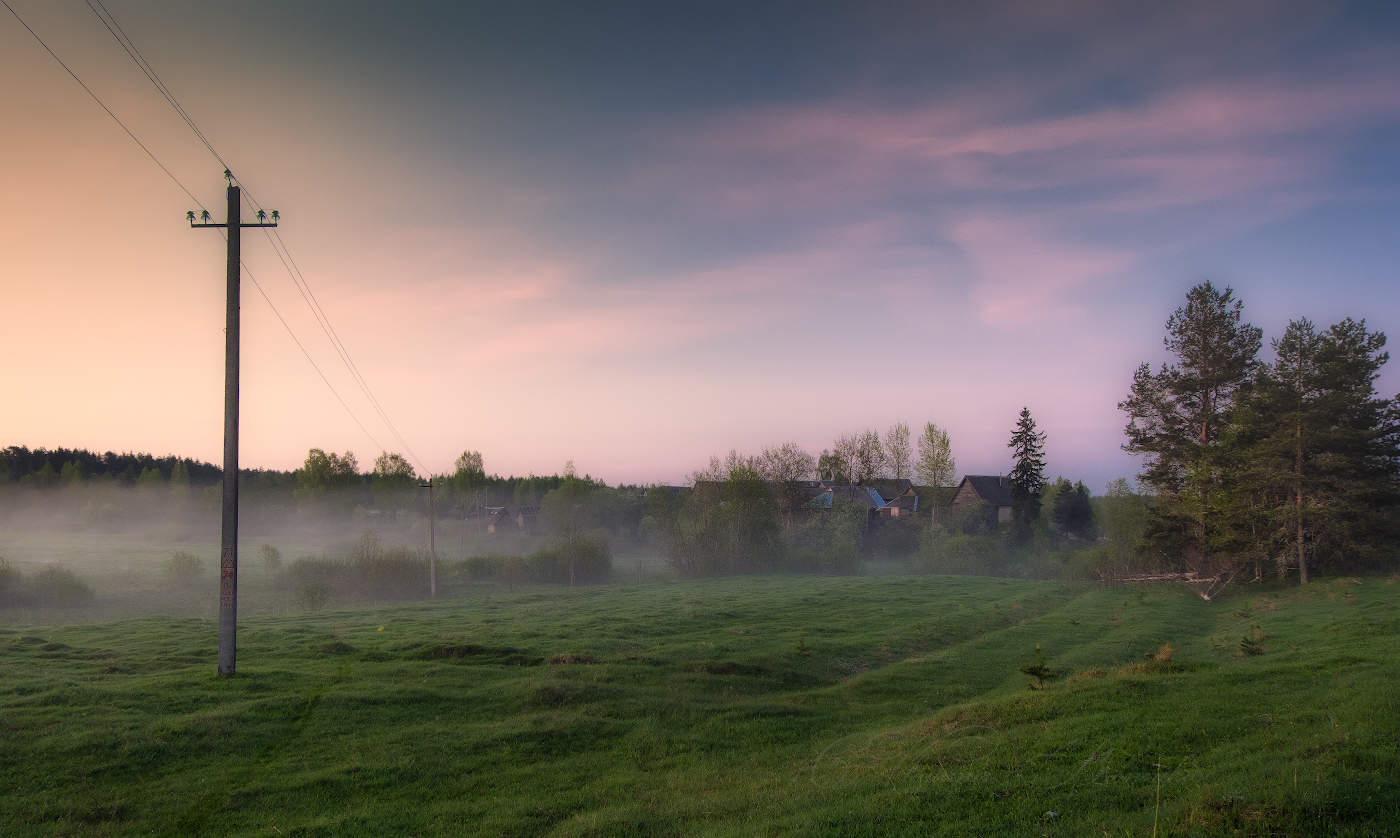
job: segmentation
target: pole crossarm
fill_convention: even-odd
[[[278,210],[272,210],[270,214],[271,221],[267,222],[268,212],[260,209],[257,214],[258,221],[243,223],[240,218],[236,218],[231,210],[229,220],[224,223],[211,222],[209,211],[205,210],[198,215],[200,220],[196,221],[196,214],[194,210],[187,211],[186,218],[191,228],[229,228],[235,226],[241,228],[274,228],[279,226],[280,214]],[[230,186],[231,190],[238,188]]]
[[[189,226],[193,228],[226,228],[231,225],[224,223],[193,223]],[[241,228],[278,227],[278,223],[274,222],[270,223],[241,223],[236,226]]]

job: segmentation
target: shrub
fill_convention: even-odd
[[[1000,572],[1006,560],[1006,545],[1003,539],[995,535],[970,535],[960,532],[933,531],[926,540],[917,563],[919,569],[928,572],[958,575],[994,575]]]
[[[1032,663],[1019,667],[1019,671],[1035,679],[1028,686],[1034,690],[1044,689],[1045,682],[1059,677],[1059,672],[1051,668],[1046,664],[1042,647],[1037,643],[1034,652],[1034,657]]]
[[[304,556],[296,559],[278,577],[287,587],[296,588],[309,584],[330,584],[338,582],[346,573],[346,562],[328,557],[314,556]]]
[[[873,523],[867,541],[871,554],[891,559],[905,558],[917,553],[920,548],[922,527],[912,518],[908,517],[880,518]]]
[[[508,562],[521,560],[519,558],[497,553],[468,557],[461,564],[461,568],[468,580],[475,581],[504,581],[503,576]]]
[[[680,508],[668,544],[668,556],[678,575],[690,577],[742,573],[770,572],[784,566],[784,547],[776,503],[763,480],[750,466],[739,464],[730,467],[726,479],[696,487]]]
[[[351,563],[349,577],[352,584],[352,594],[355,598],[374,599],[408,599],[426,596],[428,592],[428,563],[422,554],[402,548],[394,548],[381,551],[375,555],[359,556]]]
[[[164,563],[163,571],[167,581],[176,586],[187,587],[196,583],[203,569],[202,561],[194,554],[184,551],[175,551]]]
[[[326,605],[331,597],[332,591],[329,585],[321,583],[312,583],[299,586],[296,590],[294,596],[295,603],[300,607],[307,610],[318,610]]]
[[[830,509],[816,511],[793,533],[788,565],[795,570],[825,573],[848,574],[858,573],[862,566],[862,547],[869,521],[867,509],[848,502],[836,501]]]
[[[65,568],[50,566],[42,569],[35,574],[28,587],[34,603],[40,606],[57,607],[67,607],[83,605],[91,602],[95,598],[92,589],[71,571]]]
[[[429,590],[427,561],[423,555],[403,548],[383,548],[375,537],[371,534],[361,540],[348,560],[328,557],[301,557],[290,564],[278,578],[283,587],[298,591],[309,585],[324,585],[337,599],[356,600],[413,599],[427,596]]]
[[[525,569],[530,582],[572,584],[605,581],[611,574],[611,553],[605,540],[598,537],[573,538],[554,547],[538,550],[525,560]]]

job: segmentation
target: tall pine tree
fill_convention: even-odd
[[[1164,346],[1177,360],[1154,373],[1145,363],[1135,373],[1129,397],[1118,405],[1128,416],[1125,451],[1145,456],[1140,481],[1155,492],[1156,500],[1147,536],[1167,565],[1175,564],[1178,556],[1188,569],[1215,574],[1231,559],[1229,506],[1237,499],[1232,482],[1235,471],[1223,459],[1231,452],[1220,444],[1227,420],[1240,389],[1248,383],[1256,367],[1262,332],[1242,320],[1242,305],[1228,288],[1219,291],[1208,281],[1189,290],[1186,301],[1168,320]]]
[[[1045,433],[1037,431],[1035,422],[1027,408],[1023,407],[1008,444],[1013,453],[1013,465],[1010,477],[1012,500],[1012,512],[1016,535],[1019,540],[1028,540],[1033,525],[1040,517],[1045,464],[1044,453]]]
[[[1400,433],[1394,401],[1378,398],[1373,385],[1387,359],[1384,334],[1368,331],[1364,323],[1346,319],[1321,333],[1306,319],[1292,321],[1281,338],[1273,343],[1277,360],[1262,373],[1238,416],[1242,439],[1248,442],[1245,471],[1252,494],[1264,503],[1253,530],[1264,536],[1282,575],[1294,566],[1303,585],[1314,567],[1335,571],[1363,569],[1394,534],[1393,516],[1386,513],[1397,502],[1397,460],[1400,456]]]

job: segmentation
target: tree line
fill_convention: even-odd
[[[1243,319],[1243,305],[1230,290],[1205,282],[1193,288],[1167,321],[1164,346],[1173,359],[1155,370],[1145,363],[1136,370],[1127,398],[1118,406],[1127,414],[1125,450],[1144,457],[1139,480],[1152,496],[1139,558],[1143,567],[1227,579],[1246,573],[1307,582],[1311,574],[1373,571],[1394,565],[1400,483],[1400,398],[1380,397],[1375,384],[1387,359],[1385,335],[1349,317],[1323,329],[1305,318],[1293,319],[1272,343],[1273,361],[1260,360],[1263,332]]]
[[[42,488],[79,483],[92,480],[104,480],[126,485],[149,485],[168,482],[189,485],[206,485],[219,482],[222,472],[220,468],[201,461],[169,455],[160,458],[147,453],[118,453],[109,451],[101,454],[83,449],[57,448],[52,449],[11,446],[0,450],[0,484],[12,482]]]

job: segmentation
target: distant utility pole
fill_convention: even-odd
[[[420,488],[426,488],[428,493],[429,541],[430,597],[436,599],[437,585],[435,561],[436,557],[435,550],[435,515],[433,499],[433,486],[432,479],[430,478],[420,484]]]
[[[278,227],[279,213],[273,210],[270,223],[261,209],[258,213],[258,223],[241,223],[241,189],[234,184],[232,174],[226,168],[224,175],[228,182],[226,223],[211,223],[208,210],[201,212],[198,223],[194,211],[187,212],[187,219],[193,228],[227,228],[226,338],[224,440],[220,577],[220,609],[218,675],[227,677],[235,675],[237,592],[238,467],[240,288],[241,265],[240,234],[243,227]]]

